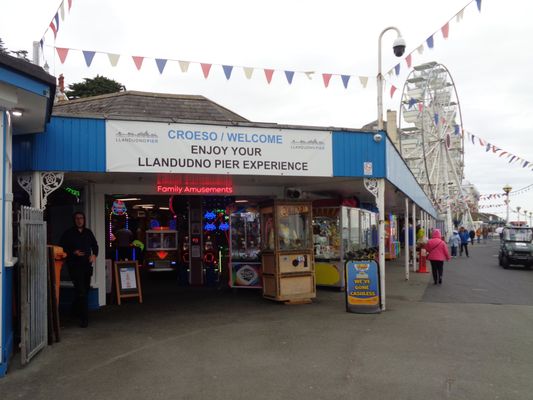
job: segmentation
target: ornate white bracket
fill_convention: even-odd
[[[41,174],[41,208],[43,211],[46,207],[47,201],[48,196],[62,185],[64,178],[64,172],[46,172]]]
[[[62,185],[64,178],[64,172],[43,172],[39,173],[40,179],[38,183],[38,190],[40,193],[39,199],[35,200],[40,202],[40,204],[33,204],[33,186],[34,184],[32,175],[18,175],[17,180],[18,184],[26,191],[32,200],[32,207],[44,210],[46,207],[48,196]]]
[[[367,190],[375,197],[377,202],[378,196],[378,179],[374,178],[364,178],[364,185]]]
[[[29,196],[31,200],[32,194],[32,175],[20,175],[17,177],[17,181],[20,187],[29,195]]]

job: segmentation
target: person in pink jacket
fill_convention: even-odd
[[[450,256],[448,250],[448,246],[441,236],[441,233],[439,229],[434,229],[432,234],[432,238],[428,241],[425,247],[428,254],[427,258],[431,263],[434,284],[442,284],[443,267],[444,261],[450,261]]]

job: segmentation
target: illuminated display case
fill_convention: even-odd
[[[162,229],[146,230],[146,242],[144,262],[145,266],[154,271],[166,271],[173,270],[177,267],[178,251],[178,234],[177,230]]]
[[[262,205],[261,214],[263,290],[264,297],[279,301],[294,302],[307,302],[316,296],[312,232],[312,204],[309,202],[279,201]]]
[[[261,242],[260,235],[260,215],[258,209],[255,207],[246,206],[248,207],[231,207],[230,222],[230,280],[229,285],[233,288],[262,288],[261,269],[260,246]]]
[[[350,206],[339,206],[335,207],[314,207],[313,212],[313,233],[316,279],[317,285],[344,288],[345,284],[345,264],[347,260],[367,257],[373,247],[377,246],[377,219],[375,213]]]

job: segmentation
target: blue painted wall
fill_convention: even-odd
[[[378,143],[373,140],[374,132],[350,132],[334,131],[332,135],[333,149],[333,175],[337,177],[352,177],[384,178],[386,173],[385,139]],[[364,162],[372,162],[373,175],[364,175]]]
[[[439,217],[437,213],[429,199],[418,184],[414,176],[407,166],[394,145],[393,145],[388,138],[384,141],[386,144],[386,152],[387,180],[396,186],[400,190],[413,200],[418,205],[435,218]]]
[[[106,155],[105,142],[105,121],[101,119],[52,117],[44,133],[31,135],[16,135],[13,140],[13,157],[14,171],[27,171],[31,170],[48,171],[105,172]]]

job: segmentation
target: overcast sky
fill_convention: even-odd
[[[372,1],[328,0],[250,2],[245,0],[205,1],[156,0],[73,0],[70,14],[65,0],[65,21],[61,20],[56,41],[50,29],[45,37],[45,57],[53,75],[65,74],[66,85],[100,74],[119,81],[131,90],[203,95],[253,121],[359,128],[376,118],[377,39],[382,29],[393,24],[400,29],[407,43],[407,54],[424,43],[424,53],[413,52],[413,65],[431,61],[442,63],[450,70],[458,91],[465,130],[523,159],[533,162],[531,111],[533,107],[533,84],[531,72],[533,68],[533,2],[525,0],[483,0],[481,14],[474,3],[467,6],[462,21],[450,20],[449,39],[444,40],[440,28],[467,4],[467,0],[430,1],[424,0],[376,0]],[[4,1],[0,15],[0,36],[10,50],[31,49],[32,40],[40,40],[60,4],[58,0]],[[533,183],[533,171],[486,151],[477,141],[475,145],[465,142],[466,179],[475,184],[481,193],[500,193],[507,182],[516,190]],[[404,59],[395,59],[391,50],[395,34],[389,31],[383,39],[383,68],[385,73],[401,61],[401,74],[387,79],[383,108],[398,110],[401,92],[408,70]],[[80,51],[70,51],[63,66],[50,45],[59,47],[122,54],[117,67],[111,67],[107,55],[97,54],[88,68]],[[187,73],[181,72],[179,63],[169,61],[163,73],[159,74],[153,57],[215,64],[205,80],[200,65],[192,63]],[[533,211],[533,188],[524,194],[512,196],[512,206]],[[241,68],[234,68],[230,81],[225,78],[221,65],[257,67],[249,81]],[[339,76],[332,76],[328,89],[324,87],[321,73],[353,75],[346,90]],[[282,70],[316,71],[311,81],[302,73],[296,73],[292,85],[288,85]],[[139,72],[131,59],[131,55],[148,57]],[[271,84],[267,84],[262,67],[275,69]],[[433,50],[427,49],[426,39],[436,31]],[[357,76],[369,76],[368,86],[363,89]],[[391,83],[399,89],[391,100],[389,93]],[[484,209],[504,216],[506,210],[502,209]],[[497,199],[481,204],[502,204],[503,200]]]

